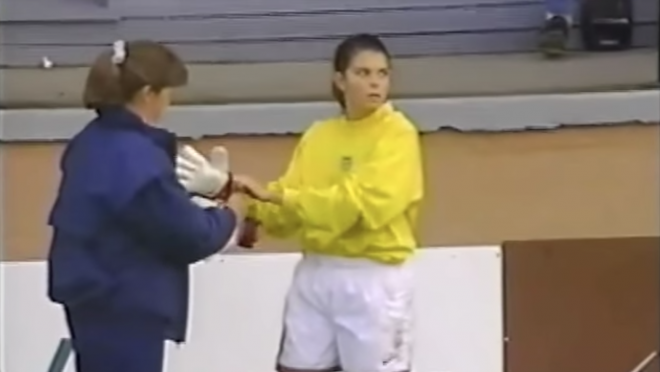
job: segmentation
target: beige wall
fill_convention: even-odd
[[[444,132],[423,135],[427,180],[427,196],[422,221],[421,242],[423,246],[500,243],[505,240],[629,236],[660,236],[660,126],[588,127],[553,131],[488,134]],[[5,155],[4,199],[5,209],[4,260],[39,260],[45,257],[49,236],[46,219],[58,183],[58,162],[63,144],[44,143],[2,144]],[[234,171],[253,174],[264,180],[276,177],[283,169],[296,139],[288,136],[271,136],[265,137],[234,136],[225,138],[207,139],[196,143],[203,149],[221,143],[230,149]],[[296,246],[285,242],[265,242],[263,250],[290,250]]]

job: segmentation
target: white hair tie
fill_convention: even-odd
[[[122,64],[125,61],[127,54],[125,41],[121,40],[120,40],[113,42],[113,54],[111,58],[113,64],[118,65]]]

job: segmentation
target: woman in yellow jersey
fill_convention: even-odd
[[[416,127],[387,101],[390,85],[390,56],[384,44],[374,35],[355,35],[339,44],[335,54],[333,92],[342,109],[342,115],[314,123],[303,135],[284,176],[264,187],[247,176],[235,176],[235,182],[255,198],[247,214],[267,233],[277,237],[296,237],[304,253],[295,273],[286,301],[283,338],[278,363],[279,372],[325,371],[338,370],[349,372],[403,372],[411,369],[412,275],[408,261],[417,245],[414,233],[418,208],[423,196],[423,179],[419,137]]]

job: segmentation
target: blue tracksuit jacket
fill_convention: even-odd
[[[175,136],[165,130],[145,125],[137,116],[122,108],[99,110],[98,116],[70,141],[61,160],[62,177],[58,195],[49,219],[53,234],[49,257],[49,298],[70,308],[92,304],[97,308],[163,318],[165,338],[180,342],[185,340],[188,307],[189,265],[219,251],[228,241],[236,225],[235,214],[229,209],[201,209],[190,202],[188,194],[177,181],[174,170],[176,147]]]

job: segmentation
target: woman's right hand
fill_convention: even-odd
[[[237,191],[244,193],[253,198],[263,202],[275,202],[277,198],[275,194],[271,192],[263,185],[250,176],[244,175],[234,175],[233,182]]]
[[[250,218],[246,218],[243,222],[240,233],[237,243],[239,247],[246,248],[254,248],[259,239],[259,223],[255,220]]]

